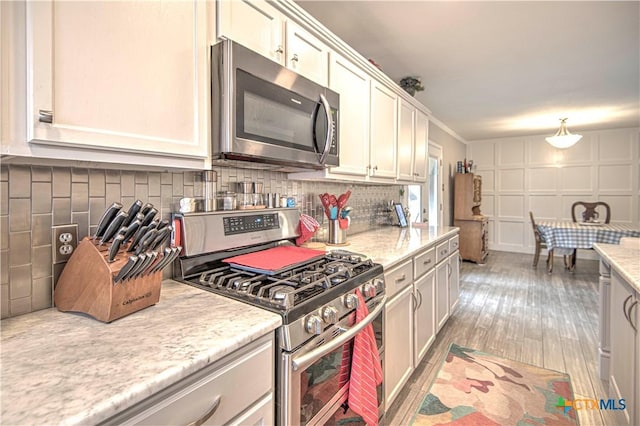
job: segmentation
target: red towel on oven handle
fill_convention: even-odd
[[[363,418],[368,426],[378,426],[378,405],[376,387],[382,383],[383,377],[381,364],[374,333],[373,326],[370,324],[354,337],[354,343],[349,388],[348,405],[352,410]],[[356,324],[364,319],[369,313],[364,299],[358,288],[355,292],[358,298],[359,302],[356,312]]]

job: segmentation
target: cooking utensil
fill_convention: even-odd
[[[162,246],[165,242],[169,240],[171,233],[173,229],[170,225],[159,230],[156,228],[158,231],[156,236],[149,246],[150,250],[155,250]]]
[[[142,223],[142,219],[145,217],[142,214],[138,213],[136,219],[133,221],[127,226],[122,234],[123,236],[123,244],[127,242],[135,233]]]
[[[127,251],[131,252],[135,251],[138,247],[141,240],[145,235],[156,227],[157,223],[153,222],[150,224],[145,226],[141,225],[140,226],[135,234],[131,243]]]
[[[141,208],[140,213],[141,213],[144,215],[145,215],[153,208],[154,208],[153,204],[149,203],[147,203]]]
[[[153,262],[156,258],[157,258],[158,254],[157,252],[146,252],[146,257],[144,261],[141,265],[136,271],[132,278],[137,278],[143,275],[147,269]]]
[[[114,261],[118,251],[120,247],[124,240],[124,236],[125,235],[119,234],[115,236],[114,240],[109,249],[108,254],[108,262],[111,262],[110,263]]]
[[[330,209],[330,219],[333,220],[334,220],[338,218],[338,207],[336,206],[331,206]]]
[[[119,210],[118,212],[104,232],[101,239],[99,244],[102,245],[107,242],[111,240],[117,233],[122,225],[122,224],[128,215],[126,211]]]
[[[138,258],[139,257],[135,255],[131,255],[128,260],[126,264],[122,267],[114,279],[115,284],[116,283],[122,281],[127,275],[137,262]]]
[[[330,204],[329,195],[328,193],[324,193],[319,195],[322,204],[324,209],[325,214],[330,220]]]
[[[117,214],[123,207],[121,203],[115,202],[110,206],[106,209],[101,217],[98,222],[97,228],[93,238],[96,239],[102,237],[107,228]]]
[[[329,200],[330,206],[334,206],[336,207],[338,206],[338,202],[336,196],[334,195],[329,195]]]
[[[138,200],[134,201],[127,211],[128,215],[128,216],[124,223],[123,222],[123,226],[127,226],[137,218],[137,214],[139,213],[143,205],[142,201],[138,199]]]
[[[150,224],[153,220],[158,211],[155,207],[151,207],[151,209],[149,209],[145,215],[143,220],[142,221],[142,226],[144,226]]]
[[[348,190],[346,192],[340,195],[337,201],[337,204],[340,209],[341,209],[346,206],[346,204],[350,197],[352,191]]]
[[[138,243],[135,253],[136,255],[140,255],[143,252],[150,248],[151,244],[155,239],[158,233],[157,229],[151,229],[142,237]]]
[[[152,265],[150,272],[148,273],[152,274],[162,269],[167,264],[170,257],[174,251],[174,248],[170,247],[165,247],[163,251],[162,256],[158,262],[153,266]]]
[[[343,208],[340,213],[340,218],[347,218],[349,214],[352,211],[352,207],[348,206],[347,206]]]
[[[126,276],[125,278],[126,280],[133,279],[142,267],[145,262],[147,258],[147,253],[142,253],[136,256],[139,256],[135,265],[129,272]]]

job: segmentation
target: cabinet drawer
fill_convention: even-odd
[[[413,274],[412,261],[411,259],[392,269],[384,274],[385,278],[386,292],[388,299],[392,299],[393,295],[407,286],[413,284]]]
[[[422,253],[414,257],[414,276],[416,280],[418,279],[428,271],[434,267],[436,262],[436,249],[433,247]]]
[[[225,424],[271,392],[274,379],[273,372],[275,364],[273,357],[273,342],[271,338],[256,346],[252,345],[225,359],[219,368],[212,367],[207,374],[195,373],[196,378],[187,378],[157,395],[141,407],[139,411],[122,424],[163,425],[178,425],[198,421],[211,411],[217,400],[217,410],[203,425]]]
[[[440,263],[440,262],[448,257],[450,251],[449,250],[449,240],[442,242],[436,246],[436,263]]]
[[[449,253],[454,253],[459,247],[459,237],[460,236],[456,235],[449,240]]]

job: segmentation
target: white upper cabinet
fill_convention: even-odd
[[[371,87],[371,99],[370,106],[371,110],[370,123],[371,146],[370,147],[370,174],[373,180],[383,179],[396,179],[397,137],[397,110],[398,96],[392,90],[373,79]]]
[[[331,173],[340,173],[358,176],[366,176],[368,171],[369,149],[369,108],[370,78],[365,72],[343,57],[335,53],[331,53],[329,87],[340,95],[339,134],[339,149],[340,167],[331,168]]]
[[[286,23],[286,66],[296,72],[323,86],[327,86],[329,69],[328,63],[329,53],[328,47],[317,38],[289,19]]]
[[[41,144],[70,147],[72,154],[60,148],[50,152],[50,156],[78,160],[135,162],[163,166],[205,166],[209,152],[208,116],[210,111],[207,54],[207,3],[203,1],[97,2],[39,1],[27,3],[27,141],[33,146]],[[151,155],[148,160],[134,157],[141,153]]]
[[[429,123],[427,115],[418,110],[416,111],[415,130],[415,135],[413,155],[413,180],[416,182],[427,182],[427,161],[428,139],[428,131]]]
[[[218,8],[218,21],[217,30],[218,38],[224,37],[232,40],[283,65],[285,60],[284,28],[285,16],[264,0],[220,0],[217,2]]]
[[[218,28],[218,37],[224,37],[235,41],[281,64],[315,82],[324,86],[328,85],[328,47],[316,37],[291,20],[266,1],[262,0],[220,0],[218,4],[219,23]]]
[[[413,179],[414,132],[414,126],[416,113],[416,109],[410,104],[399,97],[398,106],[398,160],[397,164],[398,170],[397,180],[412,181]]]

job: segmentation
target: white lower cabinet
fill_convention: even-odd
[[[274,334],[269,334],[227,356],[221,360],[184,379],[103,423],[105,425],[172,425],[189,424],[208,425],[231,424],[243,425],[250,424],[270,425],[274,423],[274,404],[273,400],[274,376]]]
[[[391,404],[407,381],[413,371],[413,318],[414,310],[413,287],[409,282],[407,286],[393,297],[386,305],[385,312],[385,348],[384,369],[385,391],[385,401],[387,408]]]
[[[417,254],[385,272],[385,283],[388,300],[385,311],[385,357],[384,361],[385,403],[387,407],[391,405],[417,366],[423,359],[435,340],[436,334],[449,317],[458,300],[459,294],[459,253],[457,249],[457,234],[449,239],[441,240],[427,246]]]
[[[414,282],[414,290],[417,300],[417,304],[414,315],[414,368],[419,364],[435,339],[435,335],[436,331],[433,304],[435,293],[435,271],[432,269],[425,275]]]
[[[610,347],[611,355],[609,369],[609,398],[614,400],[616,407],[621,408],[621,399],[627,408],[615,411],[616,423],[622,425],[637,425],[640,420],[640,410],[638,406],[640,399],[640,373],[639,369],[640,345],[637,329],[640,317],[638,304],[640,299],[638,293],[613,269],[611,275],[610,316]]]

